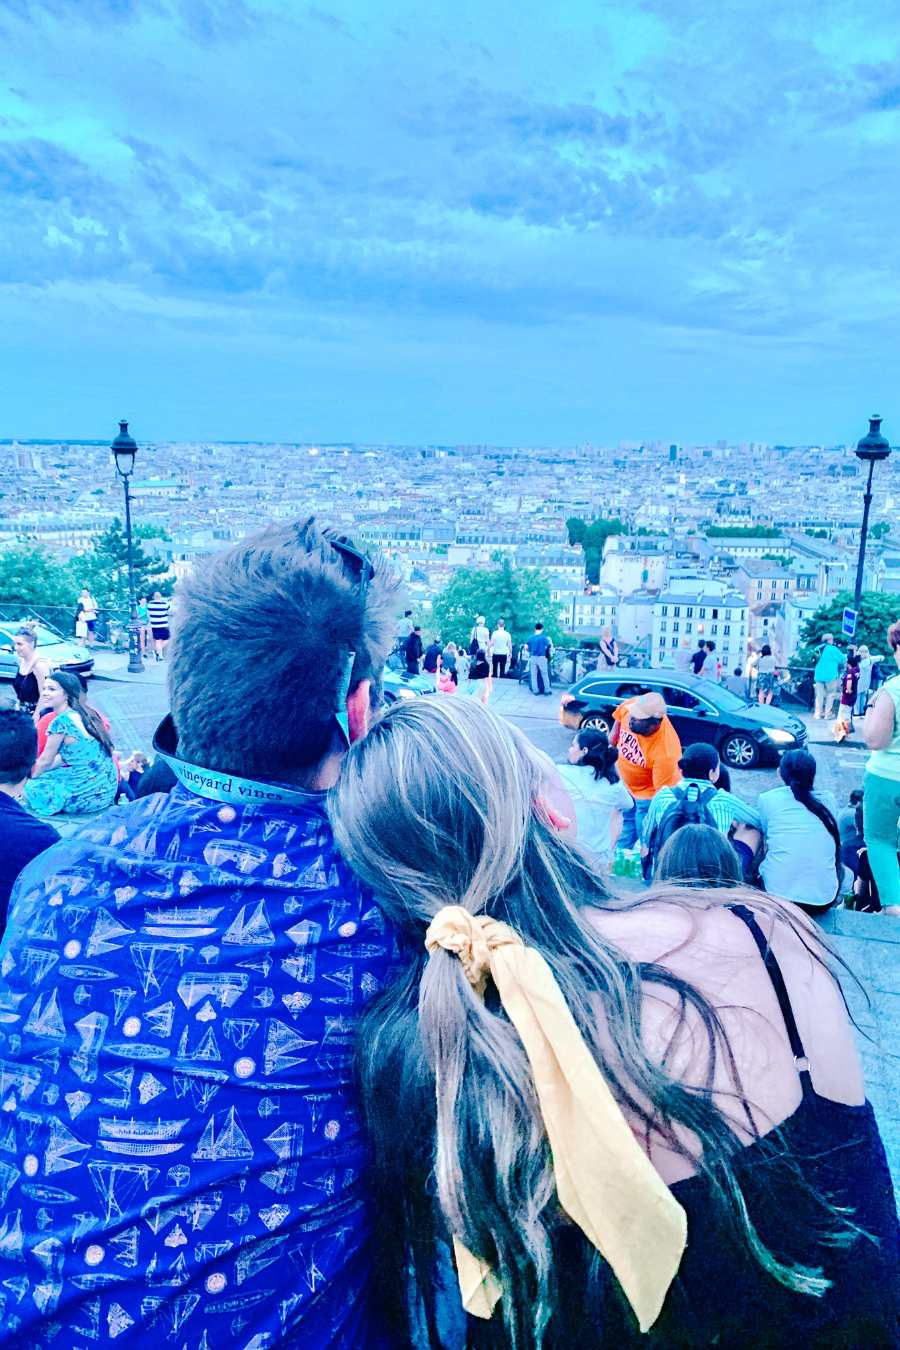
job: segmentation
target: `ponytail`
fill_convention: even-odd
[[[598,780],[602,778],[611,783],[618,782],[618,775],[614,767],[618,758],[618,749],[610,744],[607,735],[603,732],[589,727],[579,732],[577,739],[579,747],[587,752],[579,762],[582,766],[592,768],[594,772],[594,779]]]
[[[841,841],[839,828],[832,813],[821,799],[815,796],[812,790],[816,771],[816,763],[813,755],[803,749],[786,752],[782,759],[780,769],[782,779],[796,800],[821,822],[833,839],[835,854],[835,869],[839,887],[842,876]]]

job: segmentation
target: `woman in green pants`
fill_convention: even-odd
[[[898,821],[900,817],[900,673],[887,680],[870,707],[865,720],[863,732],[867,744],[872,752],[867,764],[864,785],[864,834],[871,868],[884,913],[900,916],[900,862],[898,858]],[[900,620],[889,627],[887,636],[896,663],[900,668]]]

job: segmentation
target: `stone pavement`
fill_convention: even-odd
[[[823,926],[839,954],[860,979],[871,1001],[870,1005],[850,978],[845,981],[846,998],[858,1027],[859,1043],[865,1067],[868,1094],[876,1109],[896,1186],[900,1185],[900,919],[838,911],[826,917]],[[90,697],[110,718],[117,746],[125,752],[137,747],[149,751],[153,731],[167,710],[166,663],[149,663],[141,676],[127,675],[127,656],[102,653]],[[563,760],[573,733],[559,724],[559,689],[550,697],[536,697],[514,680],[495,681],[490,707],[519,726],[531,740],[558,762]],[[818,763],[817,786],[833,793],[840,807],[846,803],[851,789],[861,784],[867,752],[858,740],[839,745],[809,716],[810,747]],[[777,782],[772,768],[732,774],[732,788],[749,802]]]

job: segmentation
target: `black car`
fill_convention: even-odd
[[[622,702],[645,692],[659,692],[665,700],[667,711],[683,745],[704,741],[716,746],[723,762],[730,767],[748,769],[764,763],[776,764],[784,751],[803,747],[807,739],[806,727],[799,719],[775,707],[750,704],[713,681],[667,669],[615,670],[587,672],[561,697],[560,722],[574,729],[591,726],[608,733],[613,727],[612,711]]]

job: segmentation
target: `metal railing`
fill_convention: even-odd
[[[75,636],[76,616],[74,607],[4,600],[0,597],[0,623],[18,623],[26,618],[35,619],[67,640],[78,641]],[[95,629],[95,641],[116,650],[127,650],[129,614],[126,608],[99,607]]]

